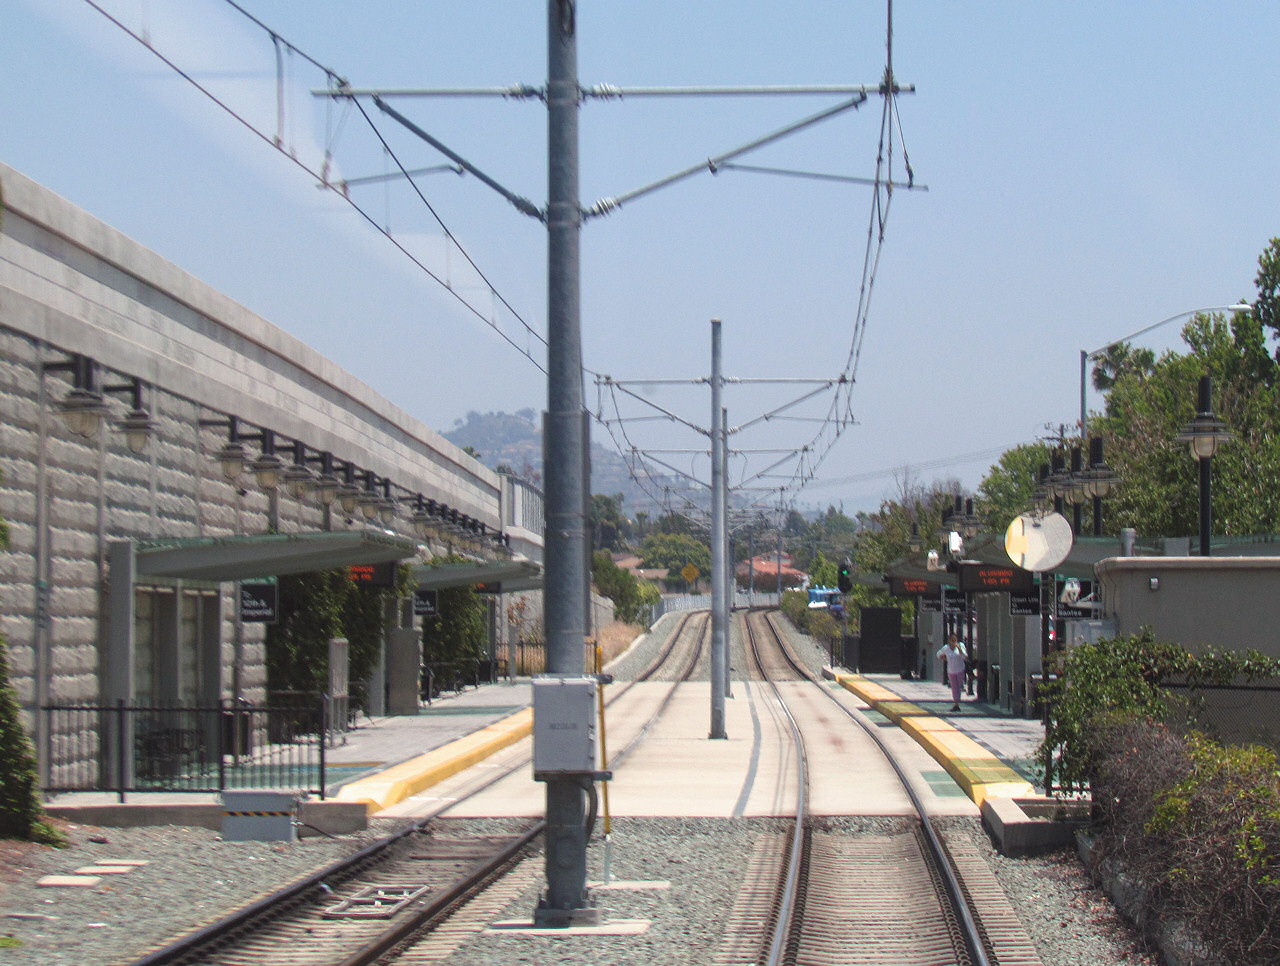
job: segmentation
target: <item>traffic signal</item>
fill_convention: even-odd
[[[850,591],[853,585],[852,576],[852,571],[853,567],[851,559],[846,556],[841,562],[839,566],[838,577],[838,587],[841,592],[846,593]]]

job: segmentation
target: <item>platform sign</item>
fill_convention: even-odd
[[[1056,609],[1057,618],[1064,620],[1087,620],[1096,618],[1098,614],[1093,606],[1081,606],[1071,601],[1059,599]],[[1093,582],[1089,580],[1080,580],[1076,600],[1085,600],[1093,594]]]
[[[279,593],[276,578],[272,577],[266,579],[241,581],[239,587],[240,620],[245,623],[256,623],[275,624],[279,618]]]
[[[943,600],[940,595],[921,595],[918,600],[918,606],[921,613],[940,613],[950,616],[963,614],[963,598],[957,594],[952,594],[945,599],[945,609]]]
[[[438,595],[435,589],[415,590],[413,598],[413,615],[419,617],[435,617],[438,612]]]
[[[385,562],[376,564],[354,565],[348,567],[348,577],[352,582],[362,586],[381,588],[393,588],[395,581],[396,562]]]
[[[1009,597],[1009,616],[1039,616],[1041,612],[1040,603],[1040,593],[1037,589],[1026,592],[1010,592]]]
[[[964,592],[980,593],[1001,592],[1029,592],[1032,587],[1032,572],[1010,565],[975,563],[961,563],[959,573],[959,591]]]
[[[925,579],[901,577],[890,575],[888,579],[890,595],[897,597],[911,597],[937,593],[938,586]]]

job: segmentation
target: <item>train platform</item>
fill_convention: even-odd
[[[299,821],[336,834],[362,827],[371,815],[392,813],[397,805],[529,736],[532,728],[532,684],[527,678],[479,686],[442,696],[413,715],[359,719],[342,741],[326,751],[327,800],[303,802]],[[959,712],[952,712],[949,687],[936,682],[903,679],[896,675],[858,675],[827,667],[825,675],[866,705],[866,712],[886,725],[896,725],[935,759],[979,809],[987,798],[1035,796],[1034,752],[1044,733],[1040,722],[1015,717],[994,706],[965,697]],[[112,792],[61,794],[47,804],[52,814],[80,823],[112,825],[187,824],[218,828],[223,812],[217,793],[129,793],[124,804]]]
[[[897,700],[912,703],[923,713],[933,717],[970,738],[989,753],[1034,785],[1039,779],[1035,753],[1044,737],[1044,725],[1040,719],[1027,719],[968,695],[962,696],[959,712],[951,712],[952,700],[949,686],[940,682],[901,678],[895,674],[867,674],[860,677],[895,695]],[[901,724],[901,715],[896,715],[897,723]]]
[[[300,810],[300,821],[334,835],[366,826],[368,815],[499,750],[530,733],[532,690],[531,681],[526,677],[449,692],[420,707],[418,715],[357,718],[352,728],[326,749],[326,799],[305,801]],[[88,825],[144,826],[168,824],[220,828],[223,809],[217,792],[127,792],[123,802],[115,791],[61,793],[46,801],[46,810],[56,817]]]

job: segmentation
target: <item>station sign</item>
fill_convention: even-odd
[[[1099,616],[1094,608],[1086,606],[1078,606],[1073,603],[1059,599],[1056,610],[1058,618],[1065,620],[1087,620]],[[1093,581],[1087,580],[1080,580],[1077,600],[1085,600],[1093,594]]]
[[[1040,591],[1036,589],[1028,592],[1010,592],[1009,597],[1009,616],[1039,616],[1041,612],[1040,599]]]
[[[889,594],[896,597],[907,597],[924,595],[932,593],[936,594],[939,586],[925,579],[901,577],[888,575]]]
[[[376,564],[360,565],[352,565],[347,568],[349,578],[352,582],[362,586],[380,588],[394,588],[395,580],[396,562],[386,562]]]
[[[1032,587],[1032,573],[1019,567],[1008,565],[977,563],[961,563],[959,573],[959,591],[964,592],[980,593],[1001,592],[1029,592]]]
[[[279,618],[279,590],[276,578],[272,577],[266,579],[241,581],[239,587],[240,620],[245,623],[254,623],[275,624]]]
[[[955,616],[963,613],[963,598],[957,594],[953,594],[945,598],[945,604],[941,595],[919,596],[917,604],[921,613],[940,613],[949,616]]]
[[[435,617],[438,612],[438,595],[435,589],[415,590],[413,597],[413,615],[419,617]]]

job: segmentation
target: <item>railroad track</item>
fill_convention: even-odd
[[[367,966],[393,955],[396,962],[436,961],[428,943],[417,942],[424,933],[441,929],[448,918],[475,903],[508,873],[518,871],[512,887],[519,890],[533,880],[531,858],[546,824],[540,820],[523,822],[508,835],[468,834],[466,822],[441,817],[458,803],[443,804],[396,835],[386,837],[358,852],[134,961],[131,966]],[[687,680],[701,660],[710,626],[706,612],[683,614],[651,664],[610,697],[609,703],[622,699],[635,683],[655,680],[670,672],[672,684],[638,736],[609,760],[612,767],[624,760],[665,711],[681,682]],[[466,796],[476,795],[530,764],[526,755],[467,790]]]
[[[782,713],[789,721],[796,749],[797,791],[794,821],[789,832],[761,839],[715,966],[748,962],[792,966],[856,964],[952,964],[1032,966],[1040,961],[981,856],[971,849],[949,853],[900,767],[862,716],[847,709],[791,655],[771,616],[752,611],[743,626],[753,677],[768,684]],[[875,740],[898,775],[914,807],[915,816],[873,833],[849,831],[836,819],[816,819],[808,814],[806,763],[803,738],[775,682],[779,678],[812,681]]]

